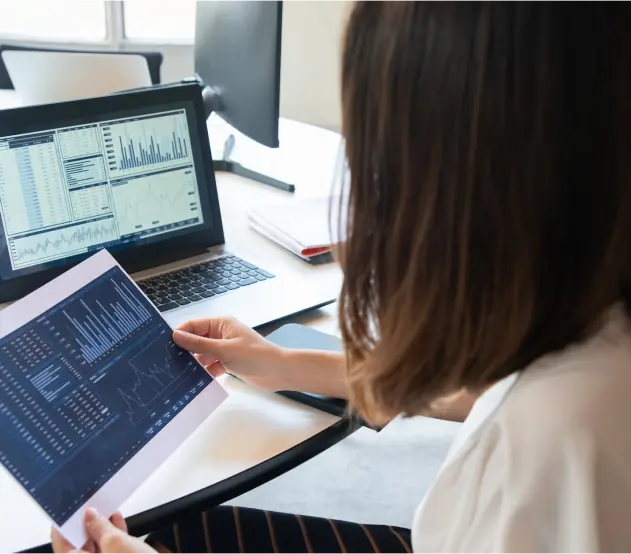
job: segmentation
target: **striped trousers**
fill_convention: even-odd
[[[366,525],[322,518],[280,513],[254,509],[221,506],[166,527],[150,534],[146,541],[160,552],[221,552],[234,553],[275,552],[279,553],[300,552],[318,553],[323,552],[347,553],[356,552],[411,552],[410,531],[402,528],[383,525]]]

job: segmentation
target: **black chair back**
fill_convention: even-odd
[[[161,83],[161,77],[160,73],[163,60],[163,55],[159,52],[146,52],[126,51],[104,50],[80,50],[56,48],[36,47],[26,46],[11,44],[0,44],[0,89],[9,90],[15,89],[1,56],[2,52],[6,50],[34,51],[47,52],[61,52],[84,53],[133,55],[140,55],[146,58],[151,78],[152,84],[156,85]]]

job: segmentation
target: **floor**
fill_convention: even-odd
[[[433,481],[460,424],[419,417],[395,420],[379,433],[366,429],[362,429],[322,454],[290,472],[230,502],[235,505],[376,524],[385,524],[410,527],[414,511]]]

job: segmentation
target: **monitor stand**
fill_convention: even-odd
[[[231,173],[292,193],[296,191],[294,185],[274,178],[252,170],[245,167],[239,163],[230,159],[230,155],[234,147],[236,141],[235,137],[231,133],[226,139],[223,150],[223,158],[218,160],[216,159],[213,160],[213,165],[215,172],[219,171]]]
[[[295,192],[295,186],[291,184],[260,173],[247,168],[237,162],[233,161],[230,157],[235,145],[236,139],[231,133],[227,138],[224,144],[222,160],[213,160],[214,170],[232,173],[291,193]],[[202,89],[202,97],[206,113],[207,120],[213,112],[219,112],[222,105],[222,101],[220,93],[211,87],[204,84],[198,76],[183,80],[183,82],[196,82]]]

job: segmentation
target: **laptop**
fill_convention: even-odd
[[[226,248],[201,91],[198,84],[180,84],[96,98],[1,111],[0,117],[0,304],[14,301],[104,247],[118,260],[173,326],[197,317],[233,316],[254,327],[335,301],[336,292],[308,285],[289,272],[277,271],[271,260],[256,261]]]
[[[103,95],[124,90],[150,86],[152,82],[146,58],[141,55],[40,51],[4,50],[1,55],[7,71],[23,105],[41,104],[66,101]]]

